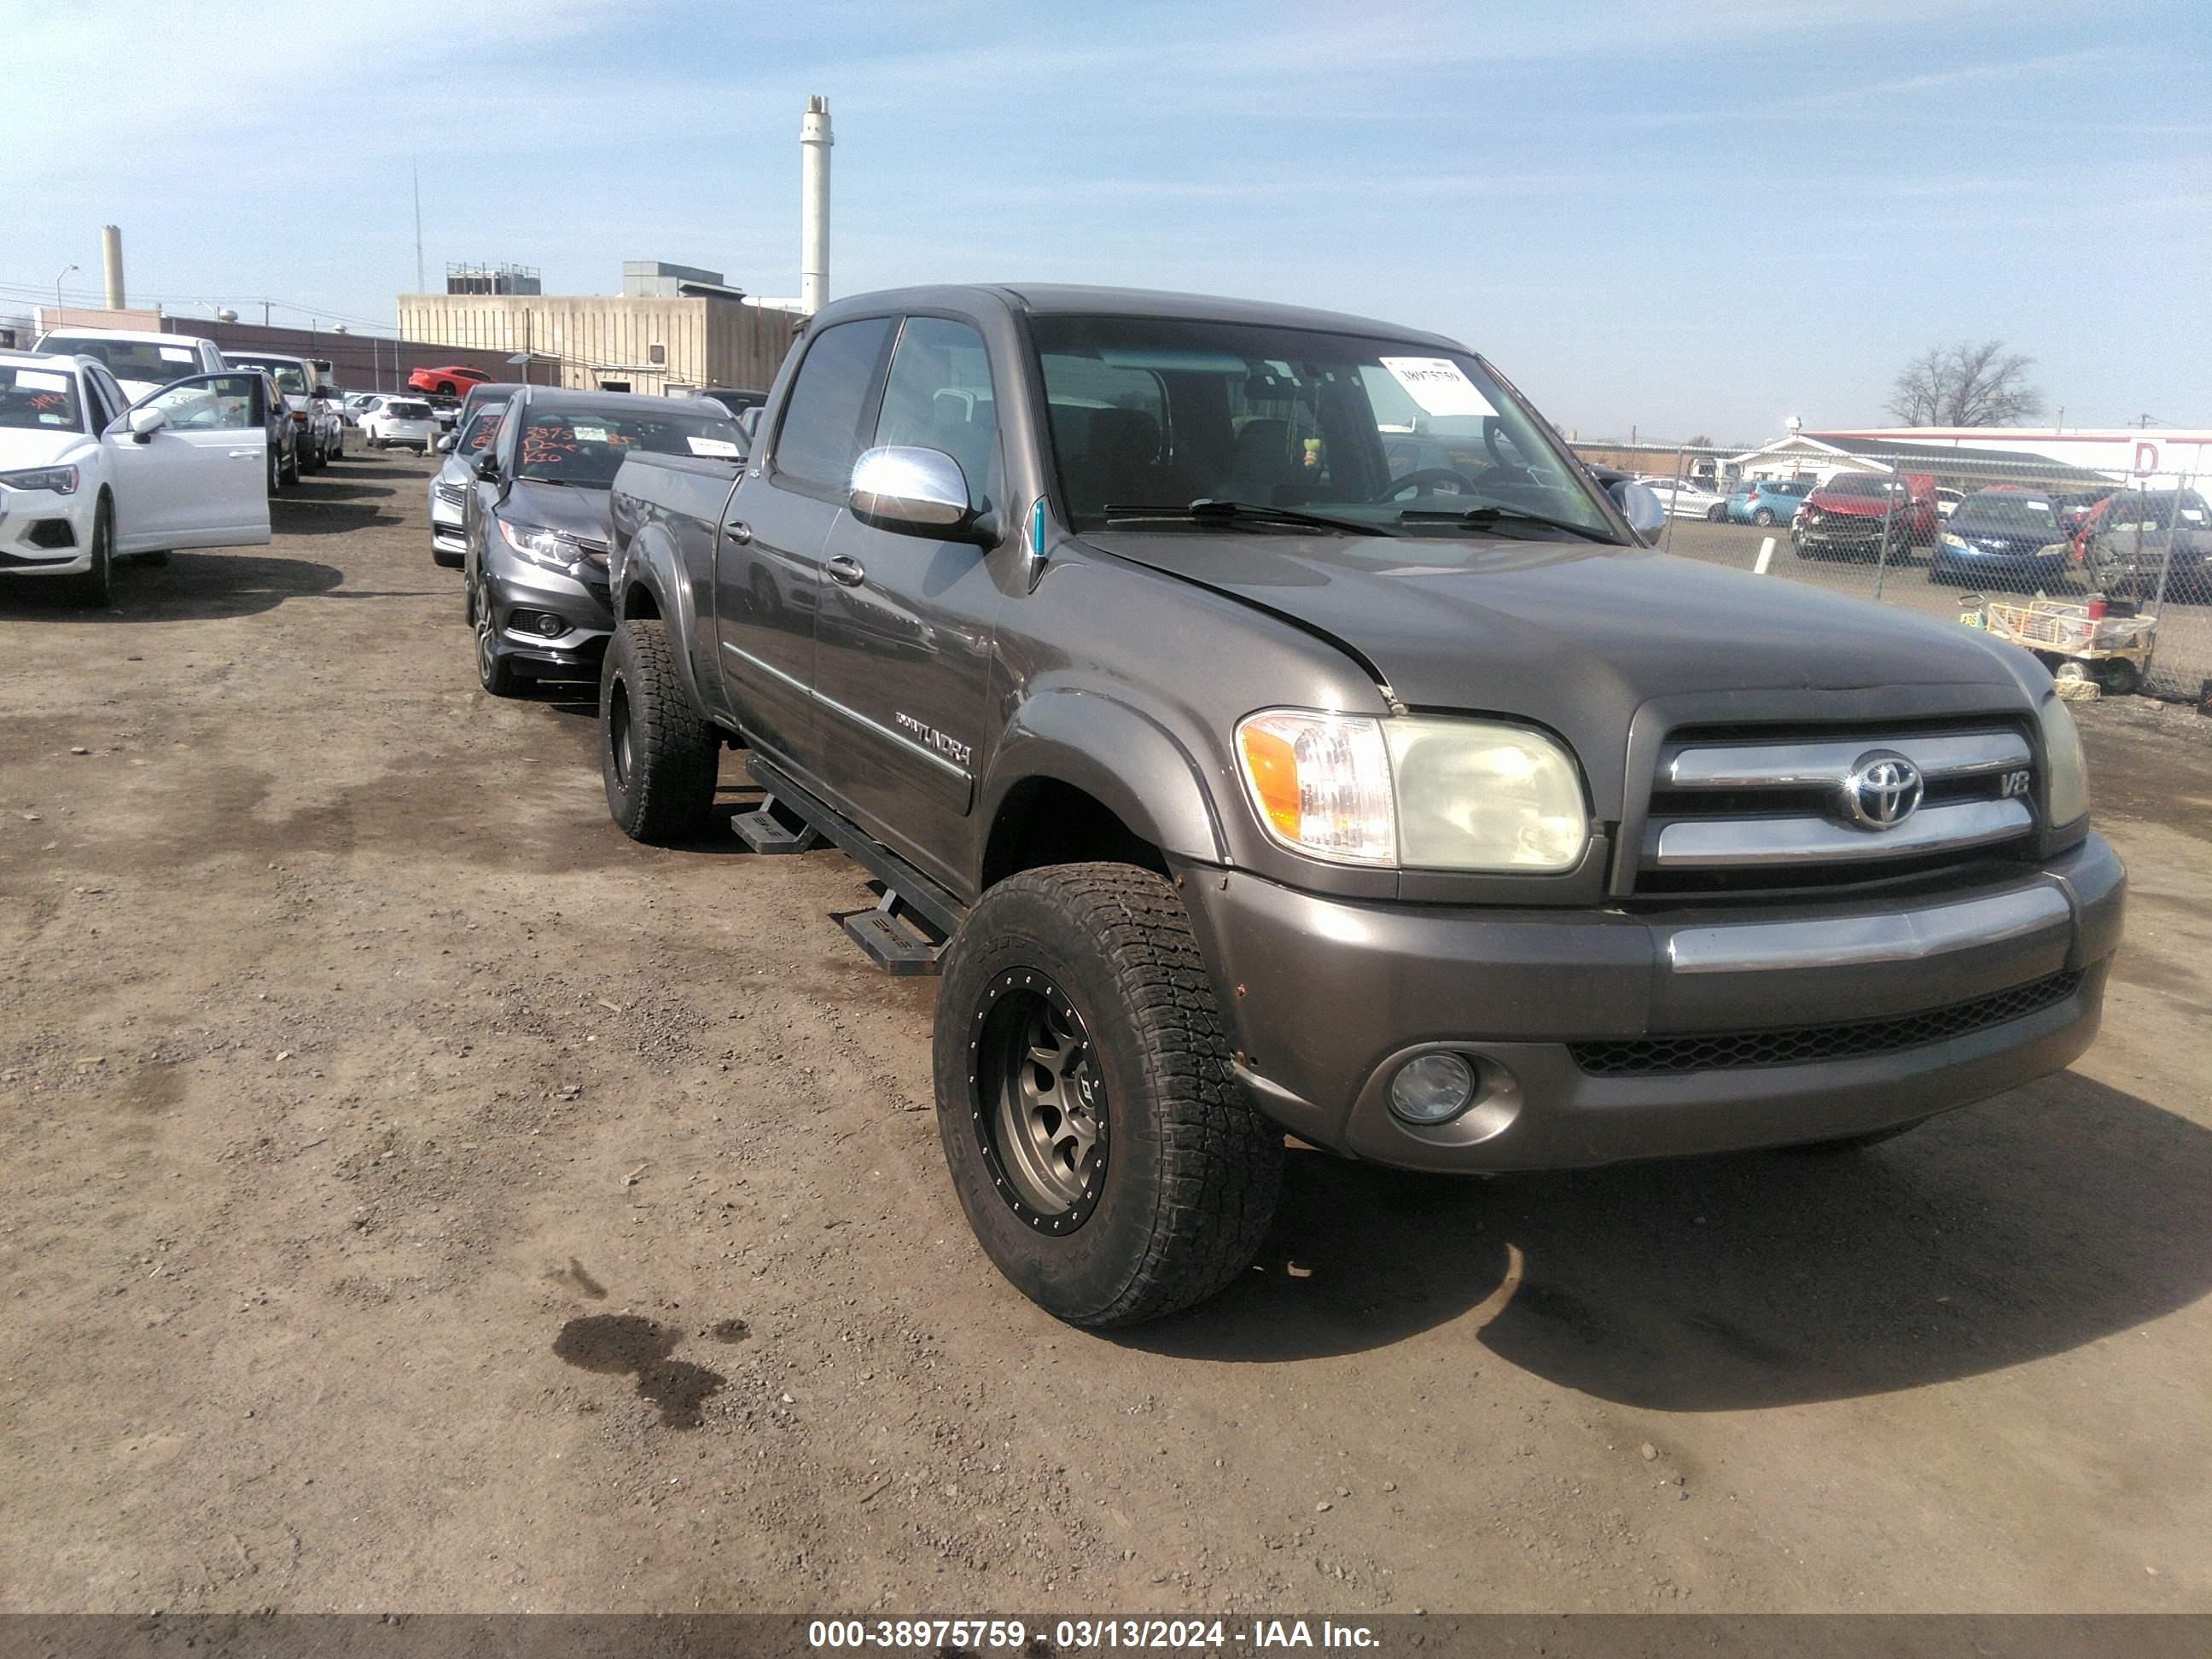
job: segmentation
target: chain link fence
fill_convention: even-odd
[[[2146,694],[2202,702],[2212,699],[2212,507],[2193,472],[2117,480],[2055,461],[1923,444],[1742,453],[1706,448],[1624,450],[1579,445],[1586,459],[1632,472],[1656,492],[1669,514],[1659,543],[1667,551],[1978,626],[2034,651],[2062,679],[2096,685],[2105,695]]]

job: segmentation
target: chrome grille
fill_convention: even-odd
[[[1803,885],[1832,886],[1937,869],[2023,848],[2036,828],[2033,751],[2023,731],[1993,722],[1976,726],[1774,734],[1747,730],[1677,732],[1662,749],[1638,854],[1635,890],[1645,894],[1770,890]],[[1889,828],[1873,828],[1845,809],[1846,783],[1861,764],[1880,756],[1903,757],[1922,780],[1916,808]]]

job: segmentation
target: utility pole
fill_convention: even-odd
[[[424,270],[419,181],[419,164],[414,164],[412,171],[416,285],[416,292],[427,292]]]

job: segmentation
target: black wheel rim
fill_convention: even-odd
[[[1109,1164],[1111,1119],[1103,1079],[1086,1025],[1071,1000],[1050,977],[1033,969],[1013,969],[1000,975],[980,997],[971,1025],[970,1122],[995,1190],[1016,1216],[1040,1233],[1065,1235],[1081,1226],[1097,1208]]]
[[[633,748],[629,696],[623,680],[617,675],[610,684],[607,720],[615,782],[626,794],[631,775]]]

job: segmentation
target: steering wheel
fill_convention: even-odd
[[[1431,467],[1415,470],[1393,480],[1376,500],[1382,501],[1391,501],[1412,489],[1432,482],[1449,483],[1458,487],[1458,493],[1472,495],[1479,492],[1474,480],[1467,475],[1449,468]]]

